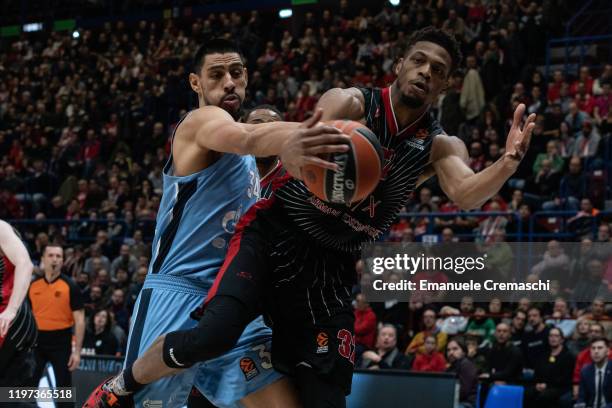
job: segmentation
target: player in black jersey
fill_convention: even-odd
[[[355,263],[361,243],[379,238],[389,227],[417,185],[435,174],[448,197],[465,209],[477,208],[496,193],[517,168],[528,146],[536,115],[530,115],[521,128],[525,105],[518,106],[508,137],[504,157],[477,175],[466,165],[467,151],[460,139],[447,135],[429,112],[430,106],[447,86],[451,74],[461,60],[458,44],[449,34],[434,28],[427,28],[413,33],[396,68],[397,80],[387,89],[333,89],[324,94],[318,105],[325,119],[349,119],[361,121],[377,134],[385,153],[384,171],[377,189],[367,198],[348,207],[323,202],[312,195],[301,181],[300,167],[290,163],[283,163],[288,173],[273,180],[274,192],[270,199],[260,201],[245,214],[238,225],[224,264],[204,306],[199,310],[200,322],[196,329],[169,333],[153,345],[131,368],[135,381],[149,383],[169,373],[168,367],[177,369],[216,357],[232,347],[248,323],[259,314],[266,314],[273,328],[273,363],[276,369],[294,376],[304,407],[345,407],[345,397],[350,391],[354,359],[353,317],[350,288],[355,282]]]
[[[26,297],[32,274],[33,267],[27,250],[14,229],[7,223],[0,219],[0,386],[4,387],[29,385],[34,369],[35,363],[31,348],[35,345],[37,337],[37,327],[29,303]]]
[[[268,181],[277,175],[279,160],[278,156],[271,156],[267,157],[256,157],[256,162],[260,178],[261,189],[260,196],[263,198],[268,198],[271,193],[270,183]],[[274,122],[283,120],[283,115],[275,106],[264,104],[255,107],[245,114],[244,119],[245,123],[250,124],[256,124]]]

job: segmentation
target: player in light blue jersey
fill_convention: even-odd
[[[332,127],[318,124],[320,113],[305,123],[278,122],[257,124],[242,124],[235,121],[240,112],[247,82],[247,72],[240,52],[231,42],[224,40],[211,40],[201,47],[195,55],[194,72],[189,75],[190,86],[197,93],[200,107],[186,115],[175,129],[170,157],[163,171],[163,194],[158,213],[151,262],[146,280],[134,310],[124,371],[121,375],[98,387],[85,405],[89,407],[113,407],[131,404],[130,397],[122,389],[139,390],[132,396],[137,406],[183,407],[193,385],[208,399],[207,406],[286,408],[299,406],[291,383],[271,368],[271,331],[260,317],[247,326],[235,347],[218,358],[180,370],[178,374],[141,387],[135,382],[131,364],[153,345],[162,341],[164,333],[196,327],[198,322],[190,318],[189,313],[203,302],[223,262],[235,223],[259,197],[259,179],[254,157],[281,156],[282,160],[300,167],[308,162],[336,170],[336,165],[320,159],[317,154],[346,151],[348,138]],[[171,350],[167,358],[174,358]]]

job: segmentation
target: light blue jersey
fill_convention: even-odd
[[[163,193],[156,222],[152,259],[149,270],[149,274],[172,275],[196,279],[211,285],[224,260],[228,245],[237,223],[241,216],[259,198],[259,180],[255,159],[251,156],[241,156],[233,154],[223,154],[219,160],[209,167],[191,175],[183,177],[173,176],[171,161],[166,166],[163,173]]]
[[[173,175],[172,155],[164,168],[163,177],[163,193],[157,217],[152,257],[147,277],[135,307],[131,325],[126,364],[130,364],[148,348],[157,337],[168,332],[193,328],[198,323],[190,317],[190,312],[202,304],[224,260],[231,236],[239,219],[259,197],[259,179],[254,157],[224,153],[219,160],[207,168],[191,175],[182,177]],[[154,406],[162,403],[164,407],[183,407],[193,384],[214,404],[220,407],[234,407],[236,402],[247,395],[281,378],[273,369],[270,360],[271,332],[261,317],[249,324],[233,350],[219,358],[195,365],[177,375],[165,378],[149,385],[135,395],[136,406]],[[253,369],[245,371],[245,365]]]

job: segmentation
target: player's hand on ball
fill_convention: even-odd
[[[337,164],[322,159],[319,155],[340,152],[345,152],[349,150],[349,146],[350,138],[335,127],[318,123],[322,116],[322,110],[318,109],[314,113],[312,117],[303,122],[299,128],[294,131],[284,144],[280,156],[283,165],[288,172],[295,178],[302,179],[301,169],[304,165],[311,164],[335,171],[339,170]]]
[[[524,156],[529,146],[532,132],[535,126],[536,115],[532,113],[528,117],[521,128],[521,122],[526,109],[525,104],[519,104],[514,113],[512,125],[508,134],[506,143],[505,156],[517,162],[520,162]]]
[[[1,313],[0,314],[0,337],[5,337],[12,322],[15,318],[17,313],[13,310],[8,308],[6,310]]]

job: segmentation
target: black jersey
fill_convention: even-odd
[[[338,250],[350,252],[359,251],[362,243],[379,239],[390,226],[415,189],[418,177],[422,174],[430,159],[431,145],[435,136],[444,132],[431,113],[427,112],[410,127],[399,130],[391,102],[390,88],[360,88],[365,100],[365,125],[377,135],[384,152],[383,174],[377,187],[373,193],[361,201],[353,203],[350,207],[325,202],[314,196],[300,180],[292,179],[286,180],[275,189],[275,195],[283,204],[289,217],[296,226],[308,233],[324,246]]]

